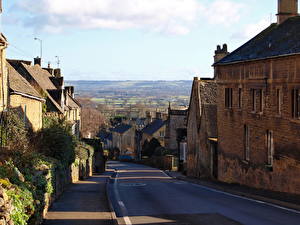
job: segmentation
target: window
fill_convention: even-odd
[[[266,136],[267,148],[268,157],[267,162],[268,160],[268,165],[272,166],[273,164],[274,147],[273,135],[273,131],[267,130]]]
[[[252,89],[250,90],[251,100],[251,107],[253,112],[263,112],[263,104],[264,106],[263,101],[264,103],[263,94],[263,90],[261,89]]]
[[[160,133],[159,131],[160,137],[164,137],[165,136],[165,132],[164,131],[160,131]]]
[[[299,109],[300,105],[299,103],[300,99],[299,94],[300,94],[299,89],[293,89],[292,92],[292,117],[295,118],[299,118],[300,114],[300,107]]]
[[[276,100],[277,114],[280,115],[281,113],[281,105],[282,103],[281,100],[282,102],[281,97],[281,90],[280,89],[276,89]]]
[[[250,161],[250,130],[248,125],[244,125],[244,140],[245,156],[244,156],[246,161]]]
[[[242,106],[242,88],[239,88],[238,91],[238,108],[240,108],[241,110]]]
[[[257,91],[258,99],[259,102],[258,103],[259,108],[258,109],[259,111],[257,112],[263,112],[263,90],[262,89],[258,89]]]
[[[225,108],[232,108],[232,99],[233,89],[231,88],[225,88]]]
[[[256,110],[256,102],[255,89],[251,89],[250,91],[251,99],[252,111],[255,112]]]

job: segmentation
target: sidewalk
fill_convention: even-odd
[[[106,173],[102,175],[95,175],[84,181],[80,181],[74,184],[71,184],[68,188],[56,202],[54,202],[51,208],[47,214],[45,219],[43,225],[113,225],[112,218],[107,199],[106,192],[106,182],[110,175],[110,173]]]
[[[261,201],[271,204],[278,205],[282,207],[288,208],[300,211],[300,196],[286,193],[273,192],[268,190],[262,190],[236,184],[229,184],[211,180],[207,179],[200,179],[188,177],[179,172],[165,171],[168,175],[174,178],[185,181],[197,184],[204,186],[221,191],[236,195]]]

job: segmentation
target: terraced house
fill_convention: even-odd
[[[76,100],[74,96],[74,87],[65,87],[64,83],[64,79],[61,74],[60,69],[42,68],[41,65],[41,58],[35,58],[33,66],[31,61],[17,60],[8,60],[9,66],[13,68],[19,74],[34,88],[36,92],[46,100],[45,104],[43,104],[43,111],[45,115],[50,115],[60,117],[64,117],[72,124],[73,134],[79,136],[80,132],[80,122],[81,106]]]
[[[298,16],[298,0],[278,0],[278,22],[271,25],[249,41],[233,52],[214,64],[218,86],[218,139],[219,163],[218,176],[220,180],[227,182],[234,182],[255,187],[268,189],[276,191],[300,194],[300,184],[299,180],[300,168],[300,66],[300,16]]]

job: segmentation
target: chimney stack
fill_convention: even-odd
[[[61,76],[61,69],[57,68],[58,69],[54,69],[54,76],[58,78],[62,77]]]
[[[223,44],[223,45],[222,49],[220,45],[217,46],[217,50],[215,52],[214,59],[214,63],[215,63],[219,61],[229,54],[227,44]]]
[[[279,24],[283,23],[285,20],[291,17],[298,16],[298,0],[278,0],[278,6],[277,23]]]
[[[41,58],[40,57],[36,57],[35,59],[34,57],[34,65],[37,65],[41,66]]]

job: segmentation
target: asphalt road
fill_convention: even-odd
[[[109,196],[116,213],[117,217],[123,221],[127,225],[133,224],[138,225],[146,224],[153,225],[163,224],[168,225],[237,225],[241,224],[246,225],[300,225],[300,212],[283,208],[266,203],[241,197],[218,191],[199,185],[181,181],[168,177],[163,171],[140,165],[128,163],[110,162],[108,166],[116,170],[115,178],[110,182],[109,187],[110,192]]]

